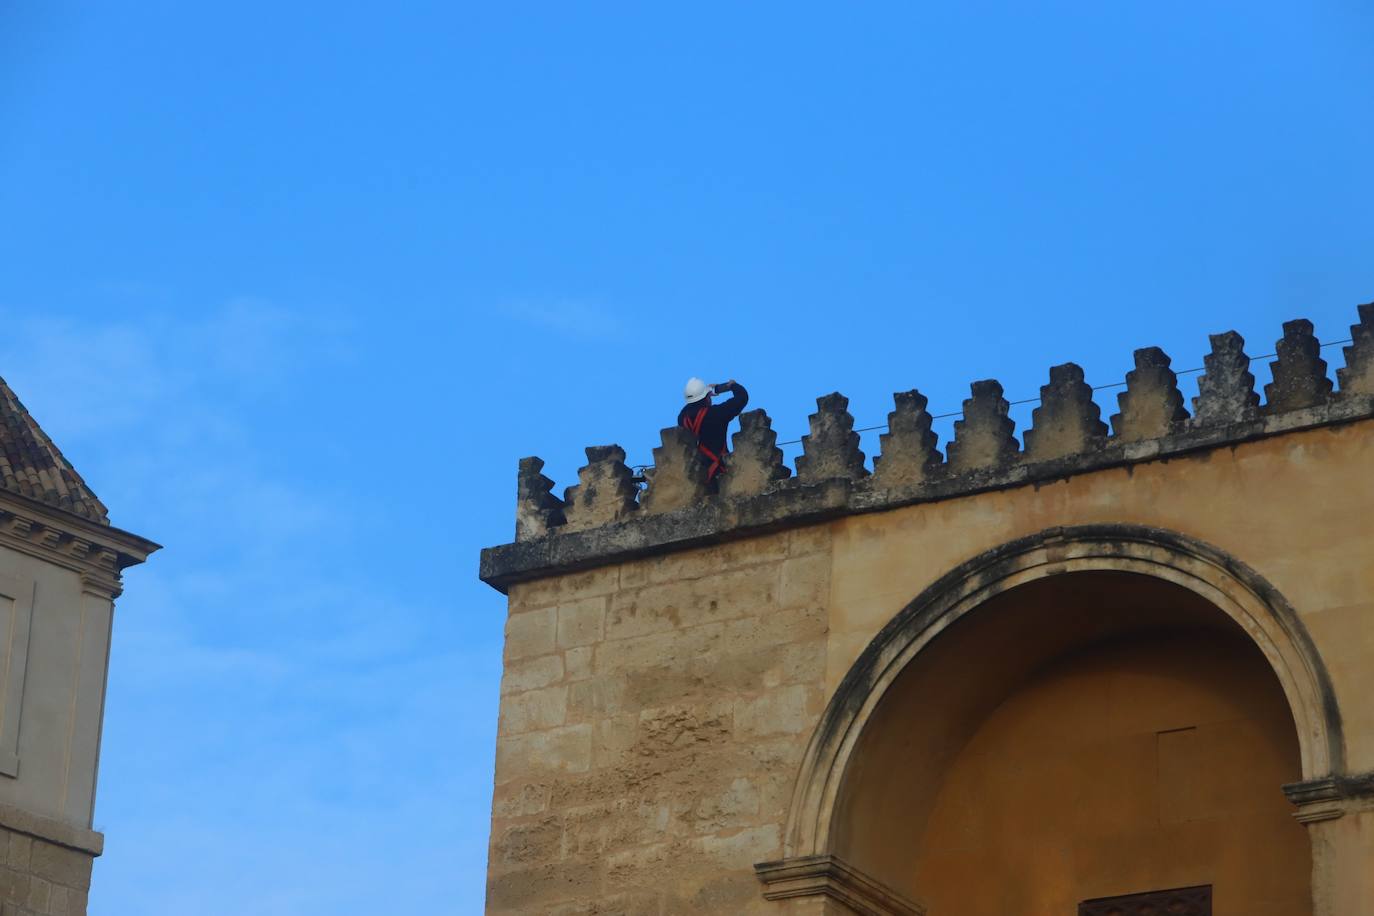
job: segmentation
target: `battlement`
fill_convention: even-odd
[[[590,447],[576,483],[559,500],[537,457],[520,460],[515,542],[482,551],[481,579],[504,592],[513,583],[837,517],[1063,478],[1076,474],[1221,447],[1295,431],[1374,417],[1374,303],[1362,305],[1334,387],[1310,320],[1285,322],[1261,401],[1242,337],[1234,331],[1213,335],[1190,415],[1166,353],[1154,347],[1137,350],[1108,430],[1081,368],[1073,363],[1052,367],[1021,444],[1001,385],[993,380],[975,381],[944,455],[939,451],[925,397],[915,390],[898,393],[870,473],[844,395],[834,393],[818,398],[794,473],[785,464],[768,416],[762,409],[743,413],[720,487],[709,487],[689,433],[679,427],[663,429],[645,491],[640,491],[619,445]]]

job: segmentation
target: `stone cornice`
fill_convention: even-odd
[[[0,804],[0,827],[96,856],[102,855],[105,836],[99,832],[35,814],[11,805]]]
[[[1246,419],[1213,425],[1175,424],[1173,434],[1133,441],[1104,439],[1085,450],[1042,461],[1020,459],[960,472],[954,463],[926,469],[915,481],[891,485],[881,473],[856,478],[837,477],[810,483],[794,478],[773,480],[757,495],[731,496],[722,493],[670,512],[630,511],[622,520],[583,530],[548,529],[546,534],[481,551],[480,578],[503,593],[516,583],[860,513],[874,512],[990,491],[1046,483],[1086,473],[1195,454],[1310,429],[1354,423],[1374,418],[1374,396],[1350,393],[1329,398],[1316,405],[1277,413],[1255,412]]]
[[[1374,772],[1350,776],[1333,776],[1285,785],[1282,790],[1297,810],[1293,816],[1302,823],[1312,823],[1340,818],[1354,808],[1374,806]]]
[[[792,858],[754,865],[756,874],[764,886],[763,895],[767,900],[780,900],[805,897],[829,897],[843,904],[860,916],[924,916],[926,909],[833,855],[819,855]]]
[[[160,545],[126,531],[86,519],[11,492],[0,490],[0,545],[74,571],[81,576],[83,591],[109,598],[117,597],[121,590],[120,574],[123,569],[144,562]]]

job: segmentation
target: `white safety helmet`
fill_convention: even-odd
[[[695,403],[705,398],[713,393],[712,388],[699,378],[693,377],[686,382],[684,393],[685,399],[688,404]]]

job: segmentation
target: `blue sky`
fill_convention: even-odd
[[[1209,331],[1240,330],[1251,354],[1270,353],[1284,319],[1310,316],[1324,340],[1345,338],[1357,303],[1374,299],[1374,13],[1365,2],[625,5],[22,3],[0,5],[0,317],[0,370],[109,506],[115,523],[168,545],[129,575],[117,614],[96,825],[109,835],[91,899],[94,916],[375,913],[380,892],[393,912],[480,913],[505,601],[475,580],[478,548],[511,538],[517,458],[539,453],[561,487],[573,482],[584,445],[617,442],[646,462],[690,375],[744,380],[784,440],[801,435],[817,395],[843,390],[861,427],[883,422],[894,391],[920,387],[936,412],[958,409],[972,379],[998,377],[1012,398],[1035,396],[1052,363],[1079,361],[1094,385],[1121,380],[1137,346],[1162,345],[1181,369],[1200,365]]]

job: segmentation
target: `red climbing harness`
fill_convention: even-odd
[[[723,456],[716,453],[699,441],[701,428],[710,409],[709,405],[704,405],[694,417],[683,417],[682,424],[698,439],[697,448],[709,459],[708,474],[708,481],[713,479],[724,471]]]

